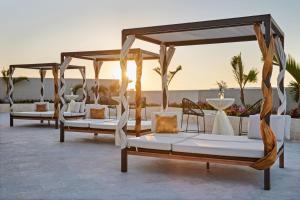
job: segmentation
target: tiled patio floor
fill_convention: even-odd
[[[286,169],[278,169],[278,163],[275,164],[271,171],[272,191],[263,191],[263,172],[244,167],[230,166],[215,164],[211,164],[211,169],[207,171],[204,163],[166,160],[153,158],[129,157],[129,172],[124,174],[120,172],[120,149],[114,146],[113,137],[95,137],[91,134],[75,133],[66,133],[66,143],[59,143],[59,131],[45,125],[43,127],[28,121],[17,121],[14,128],[9,128],[8,114],[0,114],[0,199],[103,199],[209,199],[213,200],[218,199],[281,199],[300,199],[300,144],[290,142],[286,143]]]

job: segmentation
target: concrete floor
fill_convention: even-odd
[[[8,114],[0,114],[0,199],[113,199],[209,199],[213,200],[218,199],[281,199],[300,199],[299,187],[300,183],[300,144],[290,142],[286,143],[286,169],[279,169],[277,162],[273,167],[271,172],[272,180],[272,190],[268,191],[263,191],[263,173],[246,167],[230,166],[215,164],[211,164],[211,169],[207,171],[204,163],[168,160],[151,158],[136,157],[130,156],[128,173],[120,173],[120,149],[114,146],[113,137],[95,137],[91,134],[77,133],[66,133],[66,143],[59,143],[59,131],[45,125],[41,126],[29,121],[16,121],[15,127],[9,129]]]

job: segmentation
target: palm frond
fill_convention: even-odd
[[[153,68],[153,70],[154,71],[160,75],[161,75],[161,72],[160,67],[157,67]]]
[[[295,81],[291,81],[289,84],[289,87],[291,87],[290,93],[293,97],[294,101],[298,102],[299,98],[299,94],[300,96],[299,92],[300,88],[300,84]]]
[[[245,86],[247,82],[253,83],[257,82],[257,77],[258,73],[259,73],[257,69],[251,69],[246,76],[245,74],[244,77],[243,86]]]
[[[177,73],[182,70],[182,66],[180,65],[173,71],[169,71],[168,78],[168,86],[172,80]]]
[[[286,63],[286,70],[287,70],[299,85],[300,82],[300,66],[296,61],[294,58],[289,55],[287,60]]]

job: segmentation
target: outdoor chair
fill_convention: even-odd
[[[261,99],[257,101],[252,105],[246,109],[246,110],[239,114],[239,133],[240,137],[243,133],[247,133],[248,132],[243,132],[243,118],[245,117],[249,117],[250,115],[254,115],[259,113],[260,111],[261,106],[262,102],[262,99]]]
[[[141,100],[141,108],[144,109],[145,120],[147,120],[147,116],[146,101],[146,97],[142,97]],[[130,111],[134,109],[136,109],[136,104],[134,102],[130,102],[129,105],[129,119],[130,117],[130,113],[131,113]]]
[[[189,121],[189,117],[190,115],[198,117],[197,118],[197,132],[199,133],[200,131],[199,126],[199,122],[198,118],[201,117],[203,118],[203,132],[205,132],[205,115],[203,111],[199,105],[192,101],[186,98],[183,98],[182,101],[182,112],[181,123],[181,127],[182,129],[183,119],[184,115],[187,115],[186,132],[188,132]]]

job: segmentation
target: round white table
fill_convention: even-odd
[[[75,101],[79,96],[80,95],[65,95],[65,99],[71,102],[71,101]]]
[[[236,99],[230,98],[222,98],[224,99],[216,98],[210,98],[205,100],[216,109],[218,110],[215,117],[213,127],[212,133],[215,134],[230,135],[234,135],[234,132],[229,120],[226,114],[223,110],[227,108],[233,104],[235,100]]]

